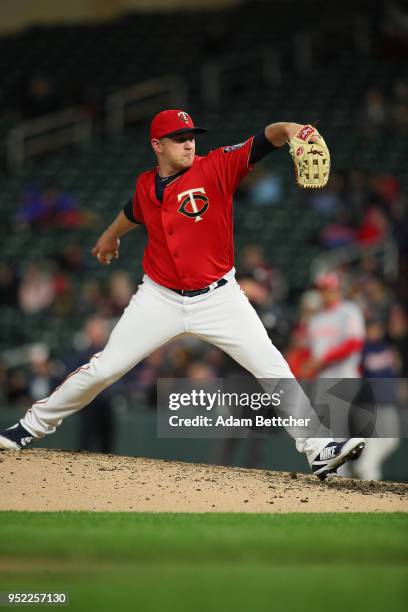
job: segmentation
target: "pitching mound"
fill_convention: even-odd
[[[322,483],[311,475],[232,468],[128,457],[38,449],[19,453],[5,452],[0,454],[0,510],[56,511],[61,510],[185,512],[328,512],[367,511],[375,512],[408,511],[408,485],[388,482],[378,483],[333,477]]]

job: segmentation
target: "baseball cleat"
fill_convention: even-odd
[[[0,432],[0,450],[11,450],[18,451],[29,444],[34,440],[34,436],[29,432],[19,423],[18,423],[7,429]]]
[[[311,467],[314,475],[315,475],[321,480],[325,480],[328,474],[336,473],[337,469],[349,460],[355,460],[359,458],[365,446],[365,440],[362,438],[352,438],[344,442],[331,442],[325,446],[311,462]]]

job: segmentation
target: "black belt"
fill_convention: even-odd
[[[196,290],[186,290],[170,289],[184,297],[194,297],[199,295],[204,294],[212,290],[214,290],[225,285],[228,281],[223,278],[219,280],[204,288]]]

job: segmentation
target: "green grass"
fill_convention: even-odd
[[[408,515],[400,513],[384,514],[202,514],[98,513],[70,512],[56,513],[0,512],[0,590],[41,591],[69,591],[71,610],[124,610],[180,612],[240,611],[327,612],[362,610],[395,612],[405,610],[408,594]]]

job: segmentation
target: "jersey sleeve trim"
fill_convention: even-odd
[[[251,140],[248,152],[246,167],[249,168],[250,168],[253,162],[251,161],[252,157],[252,153],[254,141],[254,137],[251,137],[250,140]]]
[[[258,132],[253,138],[253,141],[251,146],[251,150],[249,164],[252,165],[256,163],[262,159],[271,152],[276,151],[279,147],[274,146],[266,137],[264,128]]]
[[[134,218],[133,209],[133,204],[132,199],[129,199],[123,208],[123,211],[128,220],[133,223],[137,224],[141,223]]]

